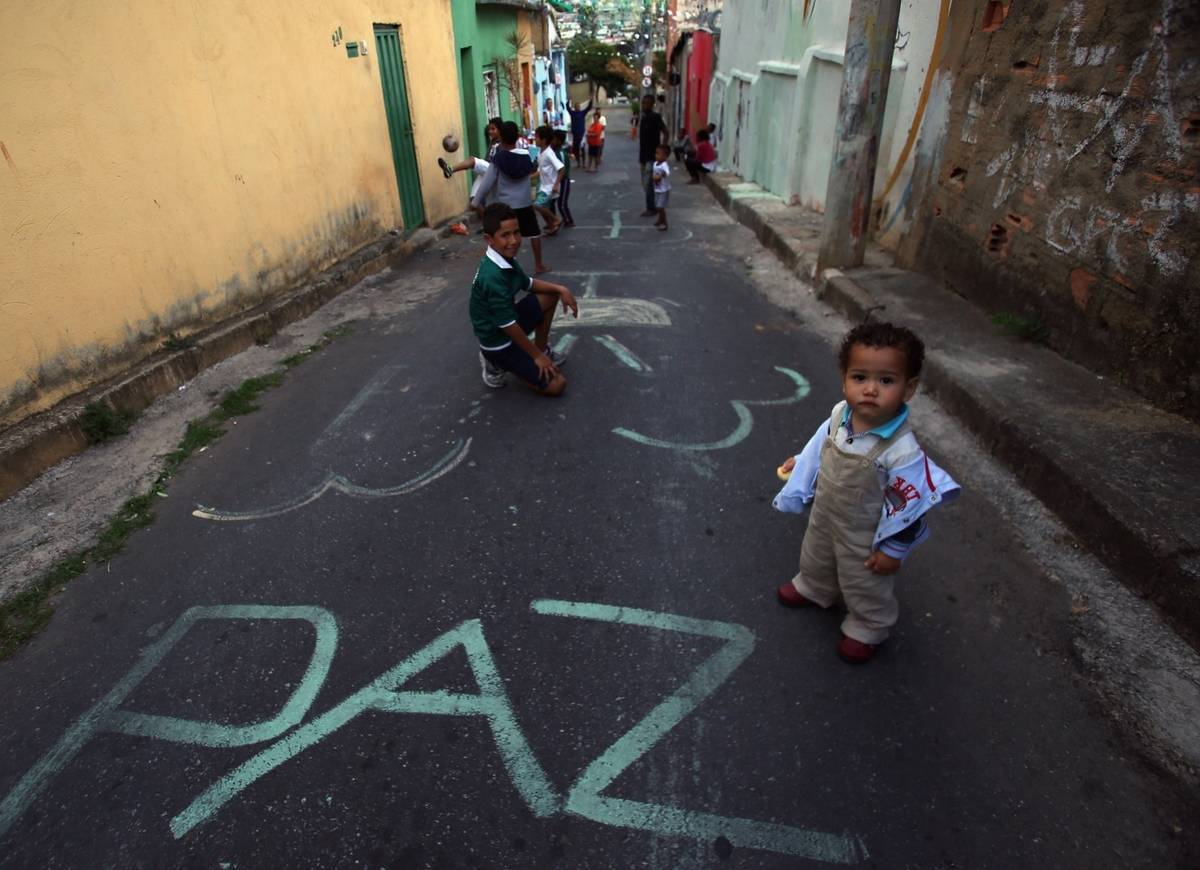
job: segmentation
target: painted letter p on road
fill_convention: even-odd
[[[323,608],[306,606],[232,605],[190,608],[148,649],[107,695],[79,718],[55,745],[22,778],[0,804],[0,838],[57,775],[97,733],[114,732],[211,747],[236,747],[273,739],[300,722],[307,713],[327,675],[337,644],[338,631],[334,616]],[[311,659],[298,685],[276,715],[260,722],[238,725],[138,713],[118,709],[122,703],[197,622],[204,619],[302,620],[311,624],[316,633]]]

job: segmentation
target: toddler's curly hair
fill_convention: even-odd
[[[847,372],[852,347],[857,343],[872,348],[894,348],[902,352],[905,356],[906,378],[911,379],[919,377],[923,365],[925,352],[924,343],[909,329],[886,322],[876,322],[872,321],[861,324],[851,329],[843,339],[839,352],[839,367],[843,373]]]

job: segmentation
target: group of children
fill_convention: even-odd
[[[516,259],[523,238],[529,238],[537,276],[549,270],[543,259],[541,235],[556,235],[562,227],[575,226],[569,205],[571,154],[566,147],[566,132],[544,124],[535,130],[533,148],[514,122],[496,118],[490,120],[486,133],[491,143],[486,159],[469,158],[453,166],[438,158],[446,179],[461,171],[472,171],[477,176],[471,190],[471,207],[479,214],[487,249],[474,278],[469,305],[471,322],[479,347],[479,360],[484,384],[493,390],[505,386],[510,373],[544,396],[559,396],[567,383],[561,372],[562,357],[549,346],[549,332],[558,304],[576,316],[579,308],[567,287],[527,275]]]
[[[836,651],[844,661],[859,665],[872,659],[898,618],[894,579],[908,554],[929,536],[925,513],[959,494],[959,485],[924,453],[911,429],[908,403],[916,391],[924,359],[924,345],[910,330],[887,323],[870,322],[853,328],[843,339],[838,358],[843,396],[798,454],[786,459],[777,472],[785,482],[772,504],[778,511],[810,514],[801,549],[799,571],[775,592],[780,603],[791,608],[828,608],[841,601],[846,610]],[[480,211],[487,248],[472,283],[469,307],[484,383],[492,389],[503,387],[510,372],[542,396],[561,396],[566,386],[562,356],[549,345],[549,334],[557,309],[578,317],[578,304],[568,287],[526,275],[516,258],[523,237],[531,238],[537,273],[546,271],[540,248],[539,210],[555,230],[571,220],[562,193],[570,155],[563,152],[563,138],[546,125],[536,130],[537,158],[533,160],[514,123],[493,120],[498,141],[486,161],[469,160],[452,167],[441,161],[447,177],[469,168],[481,175],[472,192],[472,204]],[[659,229],[665,230],[670,187],[670,145],[658,145],[652,172]],[[531,200],[530,177],[537,168],[539,194]],[[561,219],[548,207],[558,192]],[[494,186],[498,201],[483,205]]]
[[[576,300],[565,286],[528,276],[515,259],[523,237],[529,239],[534,257],[535,276],[550,271],[543,258],[541,237],[575,225],[569,206],[571,153],[565,148],[565,132],[543,124],[534,132],[534,151],[513,122],[493,117],[486,131],[491,144],[486,158],[470,158],[453,165],[439,157],[439,166],[448,180],[461,171],[472,171],[477,176],[471,191],[471,205],[479,215],[488,248],[473,281],[469,315],[478,342],[482,379],[489,388],[502,388],[511,373],[535,391],[548,396],[560,396],[567,383],[560,370],[562,359],[549,345],[548,338],[557,303],[577,316]],[[655,155],[654,187],[658,229],[668,230],[666,212],[670,188],[669,146],[661,145]],[[601,149],[589,147],[598,161]],[[536,195],[531,190],[536,176]]]
[[[542,256],[541,235],[554,236],[563,227],[573,227],[574,222],[569,203],[571,188],[571,156],[565,146],[566,133],[543,124],[534,132],[534,149],[515,123],[497,117],[490,120],[486,130],[490,145],[487,158],[470,158],[453,165],[439,157],[438,162],[447,180],[459,171],[473,171],[476,177],[471,190],[471,207],[482,217],[485,204],[490,200],[505,203],[512,208],[519,222],[521,236],[529,238],[534,257],[536,274],[548,271]],[[537,174],[537,193],[533,193],[530,179]],[[539,215],[545,223],[544,231],[538,219]]]

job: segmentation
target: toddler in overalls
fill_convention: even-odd
[[[772,503],[780,511],[802,513],[812,504],[801,552],[799,573],[776,590],[781,603],[792,608],[814,604],[826,609],[841,599],[847,608],[837,653],[845,660],[857,664],[870,660],[897,620],[898,607],[893,588],[894,577],[908,553],[930,534],[924,515],[931,507],[958,496],[960,487],[924,454],[910,428],[907,402],[915,392],[924,357],[924,345],[910,330],[885,323],[867,323],[850,330],[842,344],[839,355],[845,401],[838,403],[801,452],[785,461],[778,471],[787,482]]]

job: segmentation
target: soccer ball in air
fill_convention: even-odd
[[[443,138],[442,143],[444,150],[447,152],[453,153],[459,149],[459,141],[454,134],[448,134]]]

